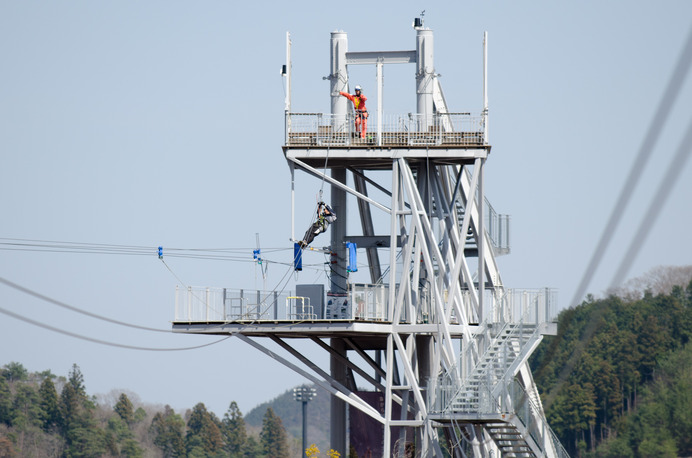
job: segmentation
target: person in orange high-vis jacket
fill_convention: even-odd
[[[355,112],[355,122],[356,132],[360,132],[360,137],[365,138],[367,127],[367,123],[368,113],[365,104],[367,98],[362,93],[362,89],[358,84],[355,88],[355,95],[340,91],[340,95],[348,98],[353,103]]]

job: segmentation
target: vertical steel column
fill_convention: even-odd
[[[307,444],[307,405],[308,401],[304,399],[300,402],[302,402],[302,450],[301,457],[306,456]]]
[[[433,31],[429,29],[421,29],[417,29],[416,53],[417,59],[416,63],[417,67],[416,76],[417,108],[417,112],[420,117],[419,128],[420,131],[428,131],[428,126],[432,124],[433,106],[433,83],[434,69],[433,62],[434,58],[433,43]]]
[[[333,132],[348,132],[347,126],[348,100],[344,97],[340,96],[339,91],[347,91],[348,87],[348,79],[346,63],[346,54],[348,50],[348,45],[347,34],[342,31],[336,31],[331,33],[330,72],[330,77],[331,112],[333,116],[332,123]]]
[[[396,261],[397,243],[396,243],[399,230],[397,226],[399,213],[399,191],[400,187],[398,162],[395,158],[392,162],[392,187],[390,227],[390,253],[389,276],[389,290],[387,318],[391,322],[397,314],[395,314],[395,301],[397,294],[396,288],[397,282]]]
[[[291,215],[291,240],[296,240],[295,235],[295,164],[291,161],[289,161],[289,167],[291,175],[291,191],[290,195]]]
[[[482,323],[485,317],[484,308],[485,302],[484,298],[485,294],[485,271],[486,267],[485,262],[485,239],[484,206],[484,169],[485,159],[481,159],[479,167],[478,191],[477,195],[474,190],[472,197],[477,197],[478,221],[477,233],[478,256],[478,280],[479,284],[478,288],[479,302],[479,322]]]
[[[369,204],[361,199],[357,199],[363,235],[368,236],[373,236],[375,235],[371,212]],[[376,247],[371,247],[366,250],[371,279],[372,284],[377,283],[381,276],[381,268],[378,251]],[[354,173],[353,178],[356,191],[364,195],[368,195],[365,179],[361,176]]]
[[[330,226],[331,228],[331,292],[340,294],[347,293],[347,270],[346,259],[347,249],[345,245],[346,231],[348,215],[347,210],[346,192],[340,187],[333,185],[331,187],[331,205],[337,216],[337,220]],[[336,181],[346,184],[346,169],[342,167],[331,169],[331,177]]]
[[[342,31],[336,31],[331,33],[330,76],[332,126],[333,132],[342,132],[347,131],[345,124],[347,119],[348,101],[345,97],[340,96],[339,91],[346,91],[348,79],[346,64],[346,54],[348,47],[347,34]],[[331,260],[337,262],[331,264],[331,280],[330,291],[334,293],[347,293],[346,249],[344,242],[347,221],[346,192],[337,186],[331,185],[331,204],[337,216],[337,220],[331,226],[331,250],[333,254]],[[331,401],[331,426],[330,431],[331,447],[343,456],[347,453],[346,421],[347,417],[346,403],[332,394]],[[330,368],[331,376],[342,385],[346,385],[347,370],[345,365],[334,356],[330,356]],[[345,358],[347,357],[346,346],[342,339],[333,338],[330,343],[336,353]],[[332,178],[346,185],[346,169],[332,169]]]
[[[392,406],[392,393],[394,369],[392,363],[394,360],[393,349],[394,345],[392,335],[387,336],[386,358],[387,364],[385,398],[385,418],[383,440],[383,456],[388,458],[391,454],[391,434]]]
[[[330,402],[331,406],[330,439],[331,448],[339,452],[341,456],[347,456],[346,417],[346,403],[332,394]],[[331,375],[336,381],[345,386],[347,383],[347,372],[345,364],[341,363],[335,356],[330,356],[330,369]],[[333,337],[330,341],[330,345],[333,351],[344,358],[346,357],[346,345],[343,339]]]

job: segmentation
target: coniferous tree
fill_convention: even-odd
[[[78,366],[74,364],[69,376],[68,381],[61,394],[61,431],[67,444],[66,456],[98,456],[103,454],[106,449],[105,436],[104,431],[98,428],[93,412],[96,407],[87,395],[84,383],[84,378]]]
[[[9,384],[4,376],[0,375],[0,424],[5,424],[9,426],[11,423],[12,396],[11,395]]]
[[[134,435],[131,428],[135,421],[135,416],[134,407],[127,396],[122,392],[113,410],[116,415],[111,417],[108,421],[107,433],[109,440],[109,447],[110,453],[118,456],[137,457],[143,456],[144,452],[135,439]]]
[[[45,378],[41,384],[39,390],[39,400],[41,408],[41,413],[42,427],[45,431],[50,432],[60,425],[61,421],[60,407],[58,395],[53,381],[49,378]]]
[[[42,413],[38,394],[34,386],[22,383],[16,386],[13,402],[12,411],[12,425],[16,428],[24,430],[30,426],[41,426]]]
[[[224,444],[221,432],[219,426],[220,423],[216,417],[208,411],[203,403],[198,403],[193,409],[187,424],[188,430],[186,436],[186,448],[189,455],[212,456],[222,452]]]
[[[264,456],[262,447],[253,436],[248,436],[243,446],[241,456],[244,458],[261,458]]]
[[[272,457],[279,458],[285,458],[289,457],[289,448],[286,433],[281,420],[274,412],[270,406],[267,410],[263,419],[263,426],[260,435],[260,443],[265,454]]]
[[[10,362],[3,367],[2,374],[10,383],[13,382],[26,380],[28,377],[28,372],[21,363],[15,362]]]
[[[222,423],[223,427],[222,431],[225,443],[225,449],[232,457],[236,456],[240,456],[245,442],[247,438],[246,425],[242,414],[236,402],[232,401],[227,412],[225,414]]]
[[[114,415],[109,419],[106,432],[109,452],[115,456],[139,457],[143,456],[144,451],[138,444],[133,433],[125,420],[118,415]]]
[[[121,393],[118,401],[114,407],[114,410],[119,416],[128,426],[132,426],[135,420],[134,408],[131,402],[125,393]]]
[[[666,369],[660,363],[666,355],[679,353],[692,338],[692,281],[685,288],[672,286],[668,295],[646,290],[636,298],[624,300],[614,295],[598,301],[591,297],[579,306],[560,312],[557,337],[547,337],[532,357],[531,362],[549,422],[571,454],[585,456],[665,456],[675,454],[687,456],[692,420],[692,415],[684,414],[668,424],[663,421],[688,410],[690,395],[684,395],[686,388],[676,394],[672,403],[662,394],[651,401],[650,386]],[[665,412],[646,403],[667,404]],[[670,387],[653,393],[670,392]],[[692,380],[692,374],[687,374],[687,380]],[[692,381],[685,385],[692,389]]]
[[[155,415],[150,426],[150,433],[153,437],[153,441],[156,446],[161,449],[165,458],[177,457],[181,457],[185,455],[185,446],[183,438],[185,423],[181,416],[175,413],[171,407],[166,405],[163,413],[160,412]]]
[[[135,410],[134,415],[134,423],[138,423],[142,421],[147,417],[147,413],[146,412],[142,407],[139,407]]]

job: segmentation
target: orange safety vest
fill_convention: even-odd
[[[340,91],[340,95],[347,97],[353,104],[356,112],[367,112],[365,105],[367,98],[363,95],[358,96],[352,95],[348,93]]]

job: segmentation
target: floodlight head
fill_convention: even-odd
[[[299,402],[308,402],[312,400],[316,395],[316,390],[313,388],[303,385],[305,386],[298,387],[293,389],[294,399]]]

